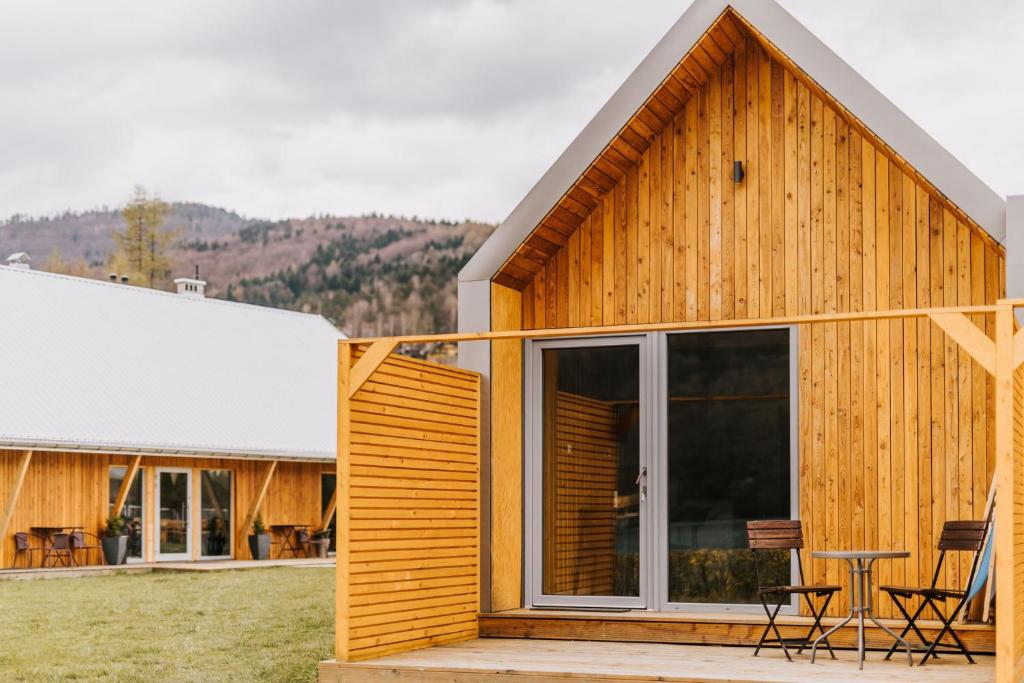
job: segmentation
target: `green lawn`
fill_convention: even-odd
[[[20,581],[0,581],[0,677],[5,681],[90,680],[129,681],[314,681],[316,662],[333,656],[334,616],[334,567],[310,568],[274,568],[202,573],[163,573]]]

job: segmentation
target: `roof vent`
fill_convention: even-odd
[[[27,270],[31,268],[30,263],[30,259],[27,253],[22,251],[11,254],[6,260],[8,266],[14,268],[23,269]]]
[[[195,276],[192,278],[178,278],[174,279],[178,294],[191,298],[196,298],[200,299],[205,298],[205,286],[207,283],[199,278],[199,268],[197,264],[195,268]]]

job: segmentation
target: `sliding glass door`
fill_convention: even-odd
[[[646,607],[647,507],[647,472],[650,429],[648,404],[649,382],[645,337],[597,340],[534,343],[529,359],[535,409],[528,428],[533,456],[528,463],[528,477],[534,482],[527,505],[533,532],[529,551],[533,567],[527,582],[535,605]]]
[[[155,528],[157,545],[156,552],[156,561],[171,560],[191,560],[191,532],[192,470],[184,468],[158,468],[156,472],[155,494],[156,502]]]
[[[539,341],[526,344],[526,446],[527,600],[534,606],[743,610],[756,603],[756,581],[745,537],[747,520],[792,517],[796,512],[795,417],[795,331],[774,329]],[[788,554],[779,552],[766,579],[790,584],[792,568]]]

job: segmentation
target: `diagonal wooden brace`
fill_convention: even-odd
[[[990,374],[995,375],[996,367],[996,353],[995,342],[991,339],[965,315],[961,313],[934,313],[927,316],[935,323]]]
[[[386,339],[374,342],[367,351],[363,354],[352,368],[349,377],[348,398],[352,398],[397,345],[397,340]]]

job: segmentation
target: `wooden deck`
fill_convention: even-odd
[[[518,609],[480,615],[480,636],[495,638],[530,638],[568,640],[591,640],[680,644],[749,646],[755,644],[763,631],[766,619],[763,613],[704,613],[635,611],[625,612],[595,612]],[[966,624],[957,626],[957,632],[972,651],[992,654],[995,649],[995,629],[992,625]],[[785,637],[804,636],[811,625],[810,618],[799,616],[781,616],[777,621]],[[892,640],[880,629],[870,622],[864,630],[868,648],[887,648]],[[832,639],[834,645],[845,647],[856,644],[856,624],[840,629]],[[919,621],[926,637],[934,637],[941,625],[938,621]],[[906,623],[898,620],[882,620],[888,627],[901,629]],[[822,621],[827,626],[837,623],[839,619],[827,618]]]
[[[466,683],[509,677],[527,677],[531,683],[554,683],[558,681],[664,681],[694,683],[836,683],[854,681],[869,683],[986,683],[994,680],[993,657],[981,656],[975,666],[953,656],[921,666],[908,667],[904,660],[883,661],[881,653],[870,652],[863,671],[858,671],[854,651],[837,651],[838,661],[821,655],[813,665],[806,654],[788,663],[779,650],[767,650],[755,659],[752,648],[576,641],[526,640],[485,638],[354,663],[320,662],[318,679],[323,683],[374,683],[384,681],[408,681]]]

